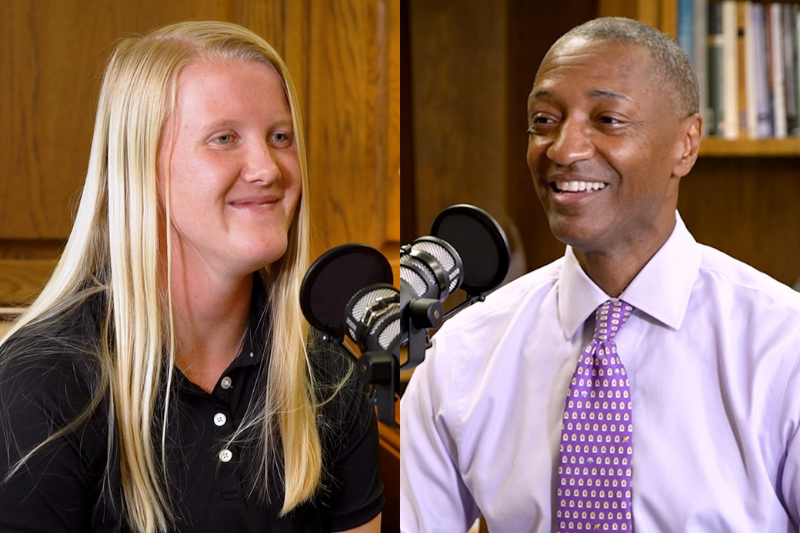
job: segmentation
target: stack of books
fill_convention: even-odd
[[[706,126],[706,134],[727,139],[746,139],[785,138],[789,136],[800,136],[800,122],[798,116],[800,103],[800,5],[787,3],[765,3],[731,0],[678,0],[677,39],[689,56],[697,74],[700,87],[700,105]]]

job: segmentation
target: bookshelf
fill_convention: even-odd
[[[781,139],[748,139],[728,140],[717,137],[706,137],[702,139],[700,157],[800,157],[800,137]]]
[[[704,135],[700,152],[701,157],[719,158],[732,157],[757,158],[793,158],[800,157],[800,137],[756,139],[744,138],[730,140],[712,136]],[[674,38],[677,36],[678,16],[678,0],[600,0],[598,12],[599,16],[624,16],[637,19],[660,29]],[[781,0],[782,4],[800,4],[799,0]],[[768,2],[756,2],[764,5]]]

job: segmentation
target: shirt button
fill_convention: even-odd
[[[233,455],[231,451],[227,449],[223,449],[219,454],[218,456],[220,461],[226,463],[228,462],[232,459]]]
[[[227,419],[226,415],[222,413],[217,413],[214,417],[214,422],[216,426],[222,426],[226,423]]]
[[[222,378],[221,383],[221,387],[224,389],[228,389],[232,387],[232,381],[230,377],[226,376]]]

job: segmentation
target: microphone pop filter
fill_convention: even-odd
[[[334,248],[320,256],[311,266],[305,276],[300,289],[300,302],[303,313],[310,324],[338,342],[342,341],[347,331],[345,323],[345,308],[352,297],[360,290],[373,284],[391,284],[393,279],[391,267],[388,261],[377,249],[361,244],[346,244]]]
[[[505,278],[510,267],[510,248],[505,233],[495,219],[482,209],[466,204],[459,204],[447,208],[438,215],[432,224],[431,235],[440,238],[452,245],[458,253],[463,263],[464,279],[460,288],[469,294],[481,294],[499,286]]]

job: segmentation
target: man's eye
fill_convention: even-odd
[[[530,134],[535,134],[540,133],[544,131],[549,131],[556,123],[555,119],[551,117],[547,116],[540,115],[536,115],[530,119],[527,132]]]
[[[229,134],[224,134],[226,135],[221,135],[216,138],[216,141],[220,144],[228,144],[232,143],[234,139],[233,135]]]

